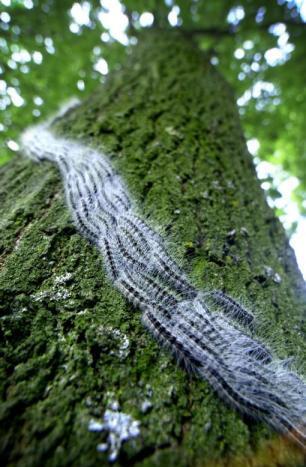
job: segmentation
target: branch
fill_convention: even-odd
[[[186,30],[182,28],[182,32],[185,34],[189,36],[202,35],[211,35],[216,37],[231,36],[235,34],[237,29],[233,28],[223,28],[211,27],[209,28],[197,28],[190,30]]]
[[[231,26],[227,28],[210,27],[206,28],[198,28],[187,30],[182,29],[183,33],[189,36],[204,35],[209,35],[217,37],[232,36],[236,35],[240,28],[242,27],[239,25],[235,26]],[[279,23],[283,23],[287,26],[292,26],[301,28],[306,31],[306,23],[299,21],[292,20],[288,19],[289,20],[283,20],[266,22],[261,24],[254,24],[254,28],[255,27],[262,30],[268,30],[270,27]]]
[[[306,23],[301,21],[297,21],[292,19],[286,19],[288,20],[274,21],[267,22],[262,24],[262,27],[267,29],[270,27],[279,23],[285,24],[287,26],[291,26],[298,27],[306,31]]]

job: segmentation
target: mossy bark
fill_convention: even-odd
[[[109,397],[119,401],[121,410],[141,422],[141,434],[121,447],[117,465],[218,466],[229,465],[242,466],[303,465],[302,452],[273,433],[265,426],[243,418],[224,404],[214,393],[207,383],[189,375],[153,339],[140,323],[141,313],[131,305],[112,287],[105,275],[102,259],[96,249],[77,233],[65,204],[62,185],[57,170],[49,163],[35,164],[18,156],[0,170],[1,254],[0,264],[1,402],[0,416],[1,458],[9,466],[107,466],[107,454],[97,452],[96,447],[108,434],[89,432],[89,419],[102,417]],[[305,349],[305,287],[283,229],[266,203],[244,140],[232,92],[226,82],[193,45],[179,35],[148,33],[142,37],[123,67],[110,76],[106,84],[76,110],[70,112],[56,127],[61,133],[77,138],[105,151],[124,178],[141,212],[169,239],[169,249],[188,272],[193,282],[203,289],[223,289],[249,307],[258,318],[257,334],[273,347],[278,357],[295,356],[303,372]]]

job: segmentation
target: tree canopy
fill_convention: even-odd
[[[306,66],[306,25],[301,15],[302,0],[216,0],[212,2],[201,0],[150,0],[145,2],[140,0],[96,0],[75,2],[71,0],[0,0],[0,102],[1,162],[7,161],[18,148],[17,139],[21,129],[56,109],[59,103],[72,96],[86,96],[104,79],[106,74],[119,66],[123,57],[130,50],[127,46],[136,42],[143,29],[151,27],[180,29],[192,38],[202,50],[209,54],[212,63],[220,69],[235,91],[246,136],[250,141],[250,148],[262,160],[277,164],[300,181],[293,193],[302,213],[306,212],[305,194],[306,190],[306,90],[305,86]],[[271,178],[267,178],[265,185],[271,200],[279,196],[276,184]]]

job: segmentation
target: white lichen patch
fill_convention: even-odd
[[[176,129],[172,126],[167,126],[165,129],[166,132],[171,136],[178,137],[176,138],[181,138],[182,136],[182,134]]]
[[[119,346],[116,350],[112,351],[111,350],[111,354],[117,355],[120,359],[122,359],[126,358],[129,352],[129,345],[130,345],[128,337],[119,330],[118,329],[114,329],[114,336],[116,336],[119,340],[120,341]]]
[[[153,406],[152,402],[147,399],[145,400],[141,403],[141,412],[145,414],[146,413],[150,411],[150,410]]]
[[[41,301],[46,298],[48,298],[48,300],[53,301],[64,300],[70,297],[70,295],[69,291],[63,288],[59,289],[61,290],[48,290],[40,291],[36,293],[31,295],[31,298],[35,301]]]
[[[3,322],[7,321],[18,320],[23,320],[24,318],[24,314],[29,310],[25,307],[22,308],[13,313],[8,314],[1,316],[0,317],[0,321],[4,321]]]
[[[264,272],[266,276],[267,277],[272,279],[276,284],[280,284],[282,282],[282,278],[281,277],[278,273],[274,271],[272,267],[268,266],[264,266]]]
[[[91,419],[88,425],[88,430],[94,432],[98,432],[102,431],[104,426],[101,422]]]
[[[64,286],[67,282],[71,280],[73,274],[68,272],[60,276],[56,276],[54,280],[54,284],[52,288],[40,291],[36,293],[31,295],[32,301],[41,301],[47,298],[48,300],[53,301],[65,300],[71,297],[70,293]]]
[[[106,442],[100,443],[96,446],[99,452],[108,452],[108,460],[113,463],[118,457],[122,444],[129,441],[129,440],[137,437],[140,433],[140,422],[132,418],[132,416],[120,411],[120,407],[118,401],[112,399],[109,403],[103,417],[102,421],[93,419],[90,420],[88,426],[88,430],[94,432],[107,432],[107,437]]]
[[[130,343],[128,337],[121,331],[119,329],[101,325],[97,330],[97,334],[102,336],[106,334],[112,337],[114,341],[114,348],[110,352],[110,354],[119,357],[120,359],[124,359],[128,356]]]
[[[71,280],[73,276],[72,273],[68,272],[60,276],[56,276],[54,280],[55,285],[60,284],[58,285],[64,284]]]
[[[278,284],[279,284],[283,281],[282,280],[281,276],[277,273],[275,273],[273,277],[273,281]]]

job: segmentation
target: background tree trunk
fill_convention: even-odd
[[[120,409],[142,423],[140,436],[123,444],[117,463],[123,465],[210,466],[227,465],[260,466],[303,465],[303,453],[261,424],[243,418],[220,401],[207,383],[192,377],[178,367],[173,358],[157,344],[140,323],[140,311],[128,304],[106,279],[100,255],[74,228],[64,201],[62,185],[56,169],[49,163],[35,164],[18,156],[0,170],[1,254],[0,265],[1,329],[1,459],[9,466],[98,466],[107,464],[107,454],[97,452],[96,445],[106,439],[106,433],[93,433],[88,430],[88,420],[101,418],[110,399],[120,402]],[[61,133],[83,139],[95,147],[104,149],[124,178],[139,207],[169,240],[169,250],[188,271],[194,283],[203,289],[221,289],[242,301],[258,318],[257,335],[272,345],[278,357],[295,356],[299,365],[305,364],[304,283],[282,227],[267,205],[246,147],[232,93],[228,85],[202,54],[188,41],[175,33],[161,34],[148,33],[142,37],[124,67],[110,76],[107,83],[77,109],[70,112],[56,125]]]

